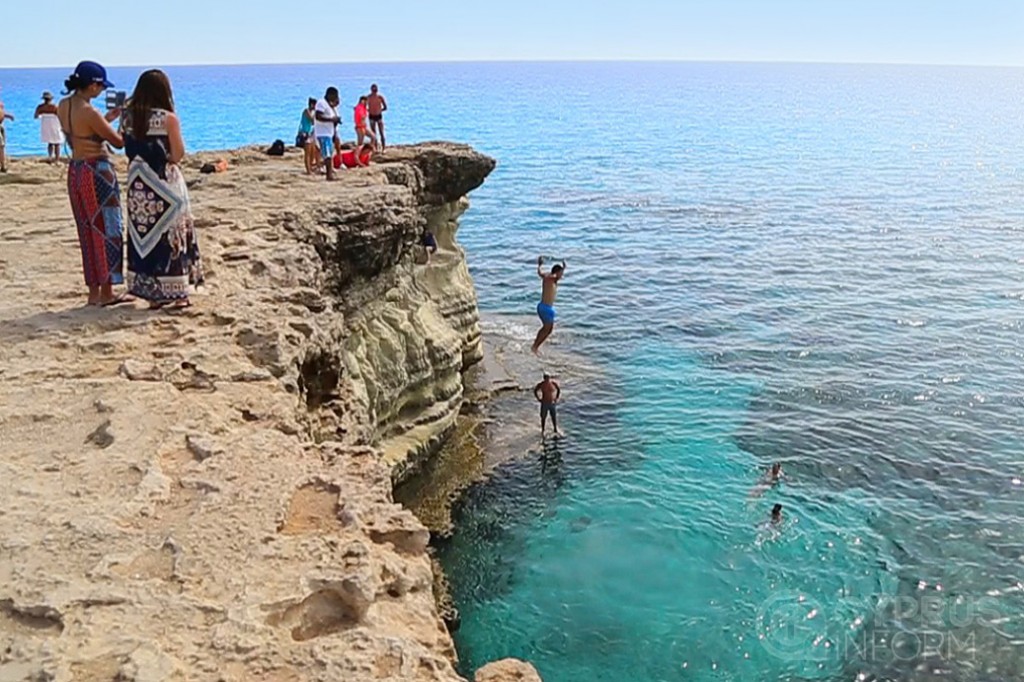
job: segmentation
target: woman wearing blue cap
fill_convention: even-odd
[[[123,239],[120,189],[107,144],[117,148],[123,148],[122,136],[109,125],[121,112],[116,109],[103,116],[90,102],[111,85],[103,66],[95,62],[85,61],[78,64],[74,72],[64,83],[68,94],[58,105],[58,119],[72,151],[68,174],[68,191],[78,231],[86,283],[89,289],[88,304],[106,306],[133,300],[128,296],[114,294],[113,285],[123,284]]]

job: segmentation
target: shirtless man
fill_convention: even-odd
[[[370,94],[367,99],[370,127],[370,131],[376,134],[378,140],[381,153],[383,153],[386,145],[385,141],[383,117],[383,112],[387,110],[387,104],[385,98],[379,94],[377,84],[372,84]]]
[[[2,101],[0,101],[0,172],[7,173],[6,144],[6,132],[4,126],[6,120],[15,121],[14,116],[6,112]]]
[[[534,394],[540,405],[541,428],[542,438],[545,434],[547,417],[550,413],[555,436],[561,435],[557,427],[557,411],[556,407],[559,400],[561,391],[559,384],[552,379],[549,374],[545,373],[542,381],[535,386]]]
[[[553,266],[549,274],[545,274],[542,269],[543,265],[543,256],[539,256],[537,264],[537,274],[543,280],[542,289],[542,298],[537,307],[537,312],[542,322],[542,326],[537,335],[531,349],[534,354],[539,354],[539,348],[552,332],[556,317],[556,313],[553,306],[556,298],[558,284],[564,275],[565,269],[565,260]]]

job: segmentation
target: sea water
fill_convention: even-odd
[[[605,64],[459,64],[169,68],[189,145],[198,149],[293,138],[304,98],[338,84],[346,107],[375,80],[389,101],[388,140],[456,139],[497,157],[499,166],[473,199],[460,231],[484,310],[530,319],[540,291],[534,263],[538,253],[567,258],[552,348],[601,367],[585,393],[565,381],[560,420],[566,439],[535,444],[467,494],[457,510],[458,530],[440,549],[463,619],[456,637],[464,671],[505,655],[533,661],[547,682],[662,680],[1003,680],[1024,678],[1024,528],[1024,410],[1022,325],[1024,321],[1024,69],[891,66],[609,63]],[[29,120],[39,90],[58,88],[61,71],[0,71],[3,98],[19,120],[8,126],[11,152],[41,151]],[[774,488],[758,482],[773,461],[782,461],[786,478]],[[114,81],[130,87],[139,69],[114,69]],[[767,522],[775,503],[784,505],[782,524]],[[570,375],[552,358],[536,366]]]

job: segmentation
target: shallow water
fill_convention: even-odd
[[[539,292],[532,262],[538,252],[568,258],[553,347],[600,366],[603,378],[582,391],[566,380],[561,418],[570,438],[541,448],[540,441],[468,494],[457,510],[459,529],[441,551],[463,619],[456,640],[467,672],[488,660],[512,655],[534,661],[547,682],[647,680],[1000,680],[1024,678],[1022,599],[1024,436],[1020,331],[1024,317],[1024,173],[1024,69],[714,64],[364,65],[171,70],[192,146],[221,147],[293,136],[302,97],[336,81],[347,104],[367,80],[378,79],[393,108],[388,120],[393,141],[443,137],[468,141],[500,159],[499,168],[474,197],[460,231],[485,311],[530,315]],[[40,72],[0,72],[6,102],[34,103]],[[788,475],[777,489],[755,490],[762,470],[778,459]],[[772,503],[786,507],[781,528],[764,527]],[[15,151],[30,147],[24,128],[8,125]],[[243,111],[243,123],[223,113]]]

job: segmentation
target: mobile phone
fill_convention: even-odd
[[[127,93],[125,91],[107,90],[106,95],[105,103],[108,111],[124,107]]]

